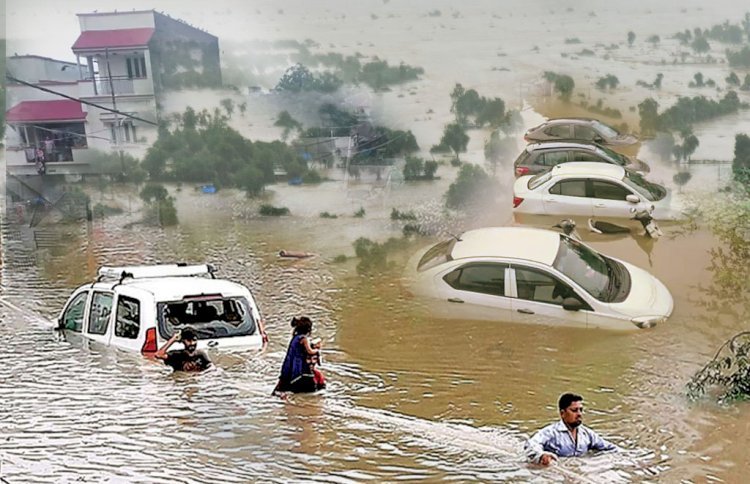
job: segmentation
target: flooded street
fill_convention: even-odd
[[[734,271],[715,251],[722,243],[703,222],[693,229],[674,223],[661,224],[664,236],[656,242],[639,235],[597,235],[578,225],[584,241],[598,251],[646,269],[667,286],[674,299],[674,312],[665,324],[631,333],[436,318],[400,283],[406,262],[419,249],[471,228],[518,224],[512,213],[513,160],[525,144],[522,133],[548,116],[593,115],[578,104],[561,103],[545,93],[541,73],[550,70],[574,74],[579,101],[619,108],[623,122],[638,130],[637,103],[652,96],[666,109],[678,96],[724,95],[715,89],[688,89],[687,84],[698,69],[723,84],[730,69],[725,63],[677,64],[680,46],[671,33],[742,18],[736,1],[655,5],[642,0],[605,8],[598,1],[512,3],[501,10],[489,0],[469,5],[402,1],[330,2],[318,10],[298,0],[283,7],[269,1],[245,3],[226,0],[209,7],[201,27],[221,37],[223,57],[252,42],[314,39],[321,52],[361,53],[425,68],[419,80],[374,93],[363,84],[320,96],[347,109],[363,108],[375,124],[414,132],[424,159],[452,119],[450,93],[457,82],[488,97],[503,96],[507,109],[519,109],[523,127],[508,136],[519,150],[504,155],[497,169],[495,196],[473,214],[444,213],[445,194],[459,172],[443,157],[435,181],[403,182],[402,165],[365,170],[358,181],[337,167],[320,170],[326,181],[313,185],[272,184],[257,200],[229,187],[204,195],[195,183],[164,184],[175,201],[179,225],[163,228],[142,225],[141,185],[77,183],[97,203],[121,208],[124,212],[88,222],[58,223],[52,215],[38,227],[55,243],[37,248],[28,213],[17,211],[9,196],[1,207],[0,242],[0,483],[397,482],[745,482],[750,457],[750,403],[721,406],[710,400],[688,401],[685,384],[729,337],[749,328],[736,309],[748,296],[718,291],[715,283]],[[257,301],[271,341],[265,352],[208,352],[216,368],[201,374],[176,374],[159,362],[64,335],[53,329],[60,310],[75,287],[93,280],[98,267],[175,262],[215,264],[219,276],[248,286]],[[662,159],[653,140],[631,149],[652,168],[648,178],[673,189],[682,200],[699,206],[730,182],[735,133],[750,133],[748,109],[693,126],[700,143],[691,165]],[[251,64],[255,78],[236,89],[173,92],[165,96],[165,113],[180,113],[188,103],[197,110],[215,108],[224,97],[248,102],[248,111],[227,122],[251,140],[277,140],[282,130],[273,124],[279,111],[286,108],[309,128],[315,109],[296,96],[269,91],[287,66],[286,60],[263,69]],[[564,460],[547,469],[525,463],[523,442],[538,429],[558,419],[557,398],[568,390],[585,396],[585,424],[622,448],[624,452]],[[323,365],[329,387],[320,395],[294,395],[286,401],[271,396],[291,335],[290,318],[309,314],[324,342]],[[361,237],[380,243],[404,238],[388,256],[389,268],[380,273],[359,274],[353,243]],[[472,129],[463,162],[482,166],[489,129]],[[16,1],[19,14],[8,13],[8,39],[39,50],[39,40],[13,24],[27,7]],[[428,234],[403,238],[404,222],[390,220],[391,210],[413,211]],[[597,78],[610,73],[618,75],[622,87],[607,94],[592,87]],[[201,8],[189,3],[169,6],[172,15],[201,21]],[[290,209],[289,216],[263,217],[257,212],[266,203]],[[665,75],[662,91],[635,85],[638,80],[652,81],[659,72]],[[525,217],[523,223],[548,228],[560,218]],[[303,260],[278,257],[282,249],[316,254]],[[693,178],[678,189],[672,176],[688,170]],[[663,40],[659,49],[645,43],[645,38],[658,32]],[[81,2],[80,11],[100,9],[99,2]],[[631,49],[625,42],[630,28],[639,36]],[[594,49],[596,56],[578,55],[583,48]],[[257,60],[237,53],[234,62]],[[137,0],[133,8],[154,8]],[[748,90],[739,99],[750,102]]]

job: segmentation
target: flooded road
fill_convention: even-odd
[[[267,218],[256,216],[258,203],[226,189],[213,197],[174,188],[181,224],[164,230],[138,225],[122,228],[138,217],[137,211],[65,229],[80,232],[61,248],[32,252],[13,241],[14,225],[5,222],[3,244],[15,250],[7,252],[2,274],[2,298],[20,310],[1,304],[0,341],[9,364],[0,367],[2,475],[10,482],[126,481],[131,482],[224,482],[314,480],[346,482],[369,480],[552,480],[568,481],[700,479],[710,475],[730,483],[740,479],[750,434],[748,405],[723,408],[708,403],[689,404],[683,385],[722,341],[746,324],[727,317],[715,319],[702,304],[712,275],[707,249],[718,244],[706,230],[677,237],[680,226],[663,226],[667,236],[654,243],[584,233],[586,241],[601,251],[649,269],[669,287],[675,299],[675,312],[666,325],[630,334],[430,318],[399,288],[399,269],[380,276],[357,276],[356,259],[334,264],[337,254],[352,255],[351,242],[362,235],[377,240],[400,235],[400,225],[389,220],[391,202],[408,209],[430,204],[427,193],[441,191],[430,184],[392,186],[389,194],[351,200],[341,181],[321,185],[315,210],[292,204],[306,188],[272,186],[272,201],[292,208],[291,217]],[[73,287],[90,279],[99,265],[177,261],[217,263],[221,275],[251,287],[267,320],[271,343],[265,353],[212,354],[218,369],[201,375],[173,375],[157,362],[79,341],[66,341],[37,316],[53,319]],[[525,465],[521,453],[523,438],[556,417],[555,402],[561,391],[580,391],[586,398],[586,422],[627,450],[623,454],[567,461],[558,470],[540,470]],[[300,312],[310,314],[325,342],[324,367],[331,384],[323,396],[294,396],[289,403],[270,397],[290,334],[289,319]],[[276,256],[279,248],[316,252],[312,259],[286,261]],[[392,256],[397,267],[416,249],[437,239],[421,238]],[[508,211],[467,222],[462,226],[510,223]],[[126,205],[127,189],[97,195]],[[316,211],[338,206],[339,219],[320,219]],[[365,219],[345,215],[365,207]]]
[[[135,187],[85,187],[95,203],[120,206],[126,213],[88,224],[45,224],[59,244],[34,250],[27,227],[2,213],[0,286],[0,476],[9,483],[138,482],[142,483],[435,481],[586,482],[745,482],[750,440],[750,404],[721,407],[708,401],[689,403],[684,385],[726,339],[749,325],[730,309],[748,295],[717,292],[711,282],[732,270],[711,255],[719,243],[704,226],[688,234],[678,225],[662,225],[666,236],[658,241],[581,233],[594,248],[647,269],[666,284],[676,301],[672,318],[654,329],[629,334],[432,318],[399,285],[402,266],[413,252],[450,232],[511,223],[512,155],[499,166],[496,200],[478,214],[463,218],[442,214],[443,196],[458,171],[444,163],[434,182],[404,183],[396,171],[349,182],[335,169],[327,175],[335,180],[314,186],[271,185],[264,200],[252,201],[232,189],[205,196],[188,185],[166,187],[175,198],[180,225],[162,230],[138,224],[140,204]],[[673,63],[681,48],[670,33],[741,18],[735,2],[660,4],[640,0],[606,9],[597,1],[579,2],[513,2],[498,12],[496,1],[457,6],[452,2],[332,2],[329,8],[311,10],[307,2],[291,2],[283,12],[276,2],[219,2],[212,12],[197,11],[191,2],[168,6],[170,15],[187,18],[221,37],[222,49],[250,42],[248,31],[264,41],[313,38],[323,52],[357,53],[425,68],[422,79],[378,93],[349,85],[328,100],[348,109],[366,107],[375,124],[413,131],[425,157],[453,117],[449,94],[457,82],[488,97],[501,96],[509,109],[522,109],[525,128],[539,124],[545,115],[590,115],[583,108],[552,102],[540,95],[541,73],[550,68],[576,77],[576,100],[617,108],[631,127],[638,125],[636,104],[652,96],[665,108],[679,95],[717,94],[710,89],[687,89],[697,69],[723,86],[729,67],[720,63]],[[61,337],[51,324],[73,288],[92,279],[98,266],[172,262],[215,263],[221,276],[245,284],[253,291],[266,320],[271,343],[264,353],[210,354],[218,368],[202,375],[172,375],[165,366],[141,357]],[[317,104],[265,92],[239,94],[250,85],[270,90],[289,64],[273,64],[235,91],[169,93],[164,102],[166,112],[217,107],[223,97],[247,102],[251,109],[228,122],[252,140],[277,140],[282,130],[273,123],[283,108],[309,126],[316,122]],[[525,464],[521,451],[525,437],[557,418],[556,400],[566,390],[585,396],[585,422],[624,449],[624,453],[564,461],[556,468],[541,469]],[[750,132],[750,116],[743,112],[694,126],[701,143],[694,157],[724,163],[682,166],[658,158],[652,142],[637,147],[639,156],[652,166],[651,178],[673,187],[672,176],[681,169],[692,172],[686,196],[726,186],[735,133]],[[270,397],[290,336],[289,318],[308,313],[325,342],[324,365],[330,387],[320,396],[296,396],[287,402]],[[380,242],[402,235],[403,224],[389,219],[390,210],[415,211],[431,231],[388,256],[395,268],[381,275],[358,276],[352,243],[361,236]],[[36,42],[18,52],[35,52],[50,39],[34,39],[22,18],[37,18],[36,6],[8,17],[8,36]],[[473,130],[464,161],[482,165],[488,130]],[[622,87],[605,94],[590,86],[607,73],[617,75]],[[259,217],[261,202],[290,208],[289,217]],[[311,259],[285,261],[276,256],[281,249],[315,252]],[[639,80],[652,82],[659,72],[665,75],[662,91],[634,85]],[[60,17],[102,7],[92,2],[79,9],[59,6]],[[663,48],[653,48],[644,38],[659,32]],[[638,36],[632,49],[624,43],[631,28]],[[723,45],[713,42],[713,55],[723,55]],[[126,8],[154,8],[137,0]],[[594,49],[595,56],[576,56],[584,48]],[[539,219],[534,224],[547,227],[557,220]],[[337,219],[320,219],[321,211],[337,215]],[[511,135],[522,146],[522,130]]]

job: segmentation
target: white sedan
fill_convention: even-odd
[[[601,254],[579,241],[555,231],[523,227],[496,227],[468,231],[458,237],[441,242],[415,256],[407,269],[407,280],[414,294],[424,300],[434,315],[447,318],[500,321],[623,330],[651,327],[666,320],[673,310],[673,299],[668,289],[648,272],[630,264]]]
[[[515,213],[569,216],[582,216],[600,219],[631,219],[635,211],[651,210],[655,220],[673,220],[680,217],[680,211],[672,199],[672,193],[662,186],[648,181],[639,174],[611,164],[584,162],[572,162],[555,166],[545,172],[532,176],[524,176],[517,179],[514,184],[513,208]]]

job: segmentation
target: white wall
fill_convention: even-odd
[[[79,15],[79,20],[81,31],[94,30],[110,30],[140,28],[154,28],[155,25],[153,12],[138,12],[134,13],[126,12],[121,12],[109,14]]]
[[[11,75],[22,80],[33,83],[37,83],[41,80],[69,82],[76,82],[79,78],[79,72],[76,65],[50,59],[46,59],[35,57],[9,57],[6,61],[7,72]],[[83,68],[84,72],[88,68]],[[65,66],[65,70],[61,69]]]

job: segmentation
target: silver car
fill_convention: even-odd
[[[586,118],[557,118],[551,119],[540,125],[530,129],[525,134],[524,139],[528,142],[554,140],[575,140],[592,141],[603,145],[614,146],[631,145],[637,143],[638,139],[632,135],[622,134],[612,127],[596,119]]]

